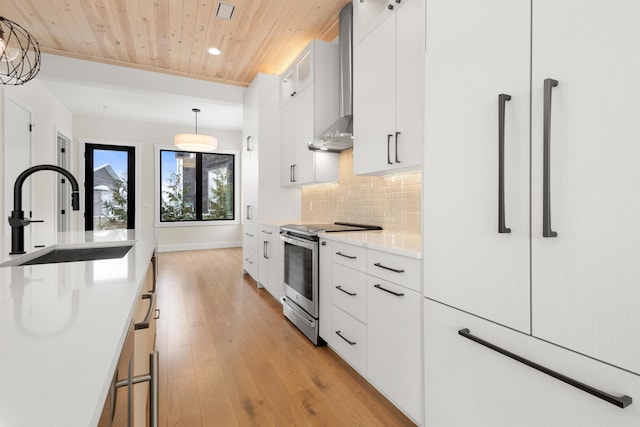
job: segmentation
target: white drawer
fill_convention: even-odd
[[[366,326],[337,307],[332,306],[332,332],[329,344],[346,362],[363,375],[366,375],[366,351],[367,347],[366,336]]]
[[[425,392],[425,411],[428,415],[429,425],[434,427],[471,426],[566,427],[570,426],[591,427],[613,426],[618,427],[636,427],[640,425],[640,377],[521,333],[426,299],[424,310]],[[582,383],[618,397],[627,395],[633,398],[633,403],[623,409],[460,335],[458,331],[468,329],[473,336]]]
[[[243,249],[243,269],[256,280],[258,280],[257,274],[258,270],[258,254],[256,250],[245,247]]]
[[[369,274],[411,289],[421,292],[421,279],[420,260],[374,250],[367,251],[367,273]]]
[[[350,245],[339,242],[333,242],[332,260],[335,262],[361,271],[366,271],[366,248],[359,246]]]
[[[337,263],[333,263],[332,286],[332,300],[333,304],[364,323],[366,323],[367,305],[367,298],[366,273],[349,268]]]
[[[262,225],[259,227],[259,231],[258,233],[260,237],[270,239],[279,239],[279,228]]]
[[[258,228],[256,223],[250,222],[248,221],[243,224],[243,248],[247,248],[247,247],[252,249],[257,250],[258,246]]]

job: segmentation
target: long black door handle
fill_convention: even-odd
[[[511,229],[505,226],[505,206],[504,183],[504,153],[505,131],[505,106],[506,102],[511,100],[511,96],[507,94],[499,94],[499,115],[498,113],[499,128],[498,142],[499,146],[499,174],[498,221],[498,233],[510,233]]]
[[[344,289],[343,289],[341,285],[337,285],[339,286],[335,286],[335,288],[350,296],[355,296],[358,294],[350,292]]]
[[[380,263],[375,263],[374,266],[391,271],[397,273],[404,273],[404,269],[397,269],[383,265]]]
[[[398,156],[398,145],[399,135],[401,135],[401,132],[396,131],[395,136],[395,163],[401,163]]]
[[[348,255],[344,254],[341,252],[336,252],[336,256],[337,255],[350,259],[352,259],[352,260],[357,258],[357,256]]]
[[[293,164],[292,167],[292,182],[296,182],[296,177],[295,170],[297,165],[295,164]]]
[[[393,164],[391,160],[390,154],[390,150],[391,136],[392,138],[393,134],[387,134],[387,146],[388,164]]]
[[[356,345],[356,342],[348,339],[342,335],[341,331],[335,331],[336,334],[350,345]]]
[[[625,408],[632,404],[632,398],[626,395],[620,396],[616,396],[612,395],[552,370],[502,348],[471,334],[469,328],[465,328],[458,331],[458,334],[466,338],[493,350],[537,370],[579,389],[621,408]]]
[[[544,91],[543,132],[543,237],[557,237],[557,232],[551,230],[550,184],[550,142],[551,122],[552,88],[558,86],[558,81],[550,78],[544,79]]]
[[[375,284],[374,287],[382,291],[392,294],[392,295],[400,297],[400,296],[404,296],[404,293],[400,293],[387,289],[383,287],[379,284]]]

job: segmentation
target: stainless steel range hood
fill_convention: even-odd
[[[340,71],[339,75],[340,105],[340,117],[337,121],[307,145],[310,150],[318,151],[339,152],[353,147],[352,122],[352,79],[353,75],[352,64],[352,46],[353,8],[352,3],[349,3],[342,8],[339,17],[339,63]]]

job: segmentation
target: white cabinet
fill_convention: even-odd
[[[421,319],[420,260],[341,242],[327,240],[326,253],[321,253],[321,260],[326,257],[331,259],[331,265],[320,266],[320,292],[326,299],[321,301],[321,306],[330,304],[331,311],[322,315],[330,315],[323,337],[338,354],[395,404],[399,408],[417,423],[421,417]],[[330,269],[331,273],[322,273]],[[325,321],[321,316],[321,325]]]
[[[332,334],[331,318],[332,304],[331,306],[332,296],[332,257],[333,241],[321,238],[319,244],[319,316],[320,320],[319,327],[319,336],[326,342],[330,341],[328,337]]]
[[[385,10],[392,12],[368,34],[354,45],[354,173],[379,175],[420,170],[422,162],[422,152],[424,129],[423,87],[424,83],[424,0],[410,0],[403,7]],[[354,12],[355,23],[361,21],[360,9],[377,3],[368,1],[365,5],[358,5]]]
[[[640,338],[629,329],[640,323],[640,279],[637,266],[640,250],[640,201],[637,184],[640,180],[640,120],[640,97],[633,95],[640,93],[640,55],[629,53],[637,50],[637,42],[640,38],[640,10],[635,0],[620,0],[613,3],[537,0],[533,2],[532,103],[532,247],[532,332],[536,336],[640,374]],[[559,82],[552,90],[550,114],[549,175],[550,227],[558,237],[543,237],[543,174],[543,126],[544,82],[548,78]]]
[[[241,157],[242,163],[242,201],[243,239],[243,270],[258,280],[258,235],[259,231],[257,221],[261,219],[287,218],[296,219],[300,218],[300,193],[298,189],[281,187],[279,178],[280,134],[279,86],[280,82],[279,76],[274,75],[258,74],[244,94],[243,144]]]
[[[427,47],[425,120],[424,197],[424,246],[425,294],[431,298],[524,332],[530,332],[529,233],[529,79],[530,1],[497,0],[485,1],[466,0],[457,2],[441,1],[430,2],[427,18]],[[498,98],[501,93],[512,97],[505,105],[504,173],[505,222],[511,233],[498,233],[499,190],[498,125]]]
[[[279,227],[274,227],[261,225],[259,233],[258,256],[258,284],[267,289],[276,300],[280,301],[284,294],[284,245],[279,236]]]
[[[424,178],[425,296],[524,333],[520,334],[492,324],[496,339],[508,334],[504,344],[531,355],[539,364],[557,366],[609,391],[637,397],[638,387],[615,373],[615,367],[640,374],[640,342],[631,329],[640,322],[640,296],[636,261],[640,252],[640,205],[635,184],[639,181],[640,98],[628,94],[640,93],[640,56],[631,54],[640,35],[640,11],[633,0],[620,0],[613,6],[602,2],[502,1],[434,1],[430,2],[427,17],[427,46]],[[623,410],[593,401],[578,392],[564,393],[553,379],[541,379],[502,357],[491,359],[464,351],[458,344],[443,345],[443,335],[433,329],[443,323],[426,308],[425,351],[440,354],[426,359],[426,385],[447,387],[427,395],[427,419],[444,420],[439,425],[465,425],[469,422],[428,414],[446,406],[448,384],[463,392],[465,412],[474,425],[640,425],[640,414],[632,406]],[[444,354],[456,354],[457,368],[465,377],[440,369]],[[517,387],[527,404],[501,390]],[[503,233],[499,233],[500,211],[504,212]],[[487,369],[497,375],[502,382],[492,382]],[[494,402],[504,400],[499,414]],[[499,105],[504,104],[504,122],[501,118]],[[498,137],[503,123],[505,140]],[[503,141],[504,156],[498,155]]]
[[[427,22],[427,84],[425,179],[425,280],[427,296],[548,341],[640,374],[640,340],[630,339],[625,326],[640,323],[640,297],[635,261],[640,252],[640,203],[634,183],[640,181],[638,141],[640,137],[640,98],[627,96],[640,91],[640,56],[628,55],[640,33],[635,23],[640,13],[632,0],[619,1],[613,11],[606,3],[568,1],[560,7],[554,2],[543,0],[514,2],[494,1],[459,3],[431,1]],[[504,103],[504,221],[512,233],[498,233],[499,203],[498,94],[511,95]],[[549,226],[545,237],[543,212],[547,206]],[[545,155],[545,127],[550,138]],[[583,10],[577,21],[574,14],[577,9]],[[546,169],[543,160],[547,155],[550,167]],[[529,147],[529,114],[532,122]],[[548,192],[543,185],[548,176]],[[593,35],[592,28],[602,29]]]
[[[338,46],[334,44],[313,40],[303,51],[283,75],[280,82],[281,128],[280,153],[280,181],[282,186],[298,186],[316,183],[338,181],[338,154],[317,152],[308,150],[308,143],[319,133],[325,130],[338,119]]]
[[[429,300],[425,300],[425,362],[425,425],[432,427],[467,426],[482,427],[603,427],[630,427],[640,425],[640,407],[636,404],[640,393],[640,377],[569,351]],[[622,409],[583,391],[459,335],[460,329],[469,329],[471,334],[501,348],[573,379],[617,397],[628,396],[633,398],[633,404]]]
[[[367,0],[354,2],[354,16],[353,37],[354,43],[357,43],[370,32],[386,19],[394,14],[402,5],[406,4],[408,0]]]

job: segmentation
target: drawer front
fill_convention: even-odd
[[[257,224],[249,221],[246,221],[243,225],[243,247],[247,247],[256,250],[258,249],[258,232],[259,232]]]
[[[369,274],[411,289],[421,292],[421,278],[420,260],[374,250],[367,251],[367,273]]]
[[[337,307],[332,306],[332,332],[329,341],[330,346],[350,365],[364,376],[366,376],[366,350],[367,346],[366,337],[366,326]]]
[[[640,425],[640,377],[512,330],[429,300],[425,300],[424,314],[425,390],[425,410],[431,427],[465,426],[518,427],[565,427],[569,426],[592,427],[636,427]],[[633,404],[622,409],[559,380],[459,335],[458,331],[465,328],[475,336],[554,371],[615,396],[627,395],[633,397]]]
[[[366,324],[367,320],[367,296],[366,273],[352,269],[333,262],[332,287],[332,300],[333,304],[359,320]]]
[[[271,240],[278,239],[279,239],[279,228],[277,228],[261,225],[259,228],[259,237]]]
[[[332,261],[352,268],[361,271],[366,271],[366,248],[358,246],[350,245],[339,242],[334,242],[333,247]]]
[[[257,274],[258,270],[258,254],[256,250],[245,247],[243,250],[243,267],[244,271],[250,275],[256,280],[258,280]]]

